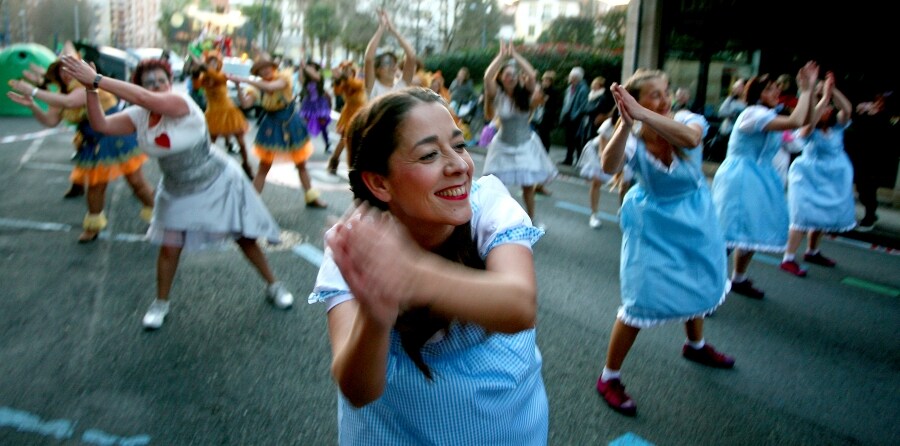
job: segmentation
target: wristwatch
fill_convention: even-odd
[[[94,89],[98,89],[99,87],[99,83],[103,77],[101,74],[97,74],[94,79],[92,84]]]

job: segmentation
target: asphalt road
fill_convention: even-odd
[[[323,306],[304,303],[315,279],[324,228],[352,202],[345,178],[327,175],[321,141],[309,167],[330,208],[326,210],[306,210],[295,172],[290,165],[276,165],[262,197],[284,231],[285,244],[265,247],[274,270],[298,299],[292,311],[277,311],[263,300],[263,283],[235,248],[183,256],[172,294],[172,311],[161,331],[144,332],[139,321],[155,293],[155,249],[141,239],[147,226],[137,218],[140,206],[122,179],[112,183],[106,196],[109,225],[99,241],[86,245],[75,244],[85,210],[83,199],[62,200],[71,166],[71,130],[43,131],[33,119],[3,117],[0,124],[0,246],[0,445],[324,445],[336,443],[336,388],[329,374],[330,354]],[[544,357],[544,376],[550,403],[550,445],[897,445],[900,437],[900,256],[859,246],[844,239],[825,240],[822,251],[840,262],[834,270],[810,265],[810,276],[800,280],[778,270],[776,257],[758,255],[750,275],[768,296],[760,302],[733,295],[706,324],[706,340],[738,359],[734,371],[708,369],[680,358],[683,328],[675,323],[642,331],[624,366],[623,381],[638,403],[638,417],[629,419],[609,410],[594,390],[619,302],[618,271],[620,232],[615,221],[617,198],[605,192],[601,205],[608,219],[599,231],[587,226],[587,183],[564,175],[550,186],[553,196],[538,198],[538,215],[549,230],[534,248],[539,287],[538,342]],[[143,170],[154,185],[160,174],[152,161]],[[484,156],[473,150],[478,168]]]

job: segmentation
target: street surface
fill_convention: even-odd
[[[295,295],[295,307],[289,311],[276,310],[264,300],[263,282],[235,248],[183,255],[172,293],[172,311],[159,332],[144,332],[139,321],[155,294],[156,249],[141,240],[147,225],[138,218],[140,206],[122,178],[111,184],[106,195],[109,225],[95,244],[76,244],[85,210],[84,199],[62,200],[71,168],[72,130],[45,131],[33,119],[3,117],[0,126],[0,210],[0,445],[336,445],[336,388],[329,374],[330,358],[324,305],[307,305],[321,256],[323,230],[352,203],[343,162],[338,177],[326,174],[322,140],[309,166],[313,180],[330,206],[327,210],[305,209],[295,169],[286,163],[274,167],[262,197],[283,230],[285,244],[265,247],[273,270]],[[737,359],[735,370],[712,370],[680,358],[684,329],[676,323],[642,331],[623,368],[623,381],[639,406],[637,418],[625,418],[609,409],[595,390],[619,300],[618,260],[621,235],[615,220],[617,197],[605,191],[601,206],[607,218],[599,231],[588,228],[588,184],[565,174],[549,186],[553,196],[538,196],[538,219],[547,224],[547,233],[534,248],[539,288],[538,342],[544,357],[544,377],[550,403],[550,445],[900,445],[900,256],[839,239],[824,241],[823,252],[839,261],[835,270],[811,265],[808,278],[795,278],[777,269],[780,256],[758,255],[749,273],[767,295],[761,302],[734,295],[705,323],[706,340]],[[152,185],[159,181],[159,168],[152,159],[143,170]],[[472,150],[479,173],[484,150]],[[564,153],[557,148],[551,155],[559,161]]]

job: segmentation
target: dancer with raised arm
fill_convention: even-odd
[[[115,135],[106,135],[99,132],[89,122],[85,107],[89,94],[95,94],[104,113],[111,114],[121,110],[120,99],[110,92],[96,87],[88,89],[69,73],[62,69],[62,65],[58,60],[49,66],[45,74],[46,85],[54,84],[59,88],[56,92],[40,88],[24,80],[12,80],[8,83],[13,90],[6,94],[12,101],[28,108],[37,121],[48,127],[54,127],[63,121],[76,125],[76,134],[73,142],[76,148],[75,167],[70,176],[71,184],[86,190],[87,213],[83,220],[83,231],[78,238],[78,243],[88,243],[97,239],[100,233],[108,224],[104,211],[108,183],[123,175],[135,195],[144,204],[139,216],[148,223],[154,207],[153,189],[143,176],[142,167],[148,157],[141,152],[133,132]],[[46,111],[36,104],[36,99],[49,105]]]
[[[621,116],[612,137],[602,150],[601,163],[606,174],[617,174],[626,164],[631,166],[637,184],[626,193],[620,212],[622,235],[620,267],[621,304],[610,337],[605,365],[596,385],[597,390],[611,408],[627,416],[636,416],[636,404],[622,385],[620,369],[640,330],[665,323],[683,322],[687,338],[682,348],[682,357],[712,368],[733,368],[734,359],[717,351],[704,338],[704,318],[724,302],[728,287],[725,246],[701,166],[702,140],[709,126],[704,117],[686,110],[672,114],[667,75],[663,71],[638,69],[624,85],[612,84],[611,89]]]
[[[182,251],[196,250],[233,239],[266,283],[265,295],[276,307],[286,309],[293,304],[293,296],[275,277],[257,240],[261,238],[270,243],[280,243],[280,229],[254,189],[250,181],[234,160],[212,146],[206,127],[204,114],[187,93],[172,92],[172,72],[167,62],[157,59],[143,60],[135,69],[131,83],[99,75],[92,67],[78,57],[64,56],[62,60],[65,70],[82,83],[95,86],[87,94],[87,112],[92,126],[99,132],[110,135],[136,133],[141,148],[150,156],[157,159],[162,174],[148,236],[150,242],[160,246],[157,262],[157,296],[144,316],[142,323],[146,329],[159,329],[170,310],[169,297]],[[123,111],[107,116],[103,112],[96,88],[107,90],[132,104]]]

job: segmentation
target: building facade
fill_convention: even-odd
[[[159,33],[158,21],[160,16],[160,0],[144,0],[140,1],[126,0],[109,0],[110,20],[110,44],[116,48],[159,47],[162,43],[162,39]]]

